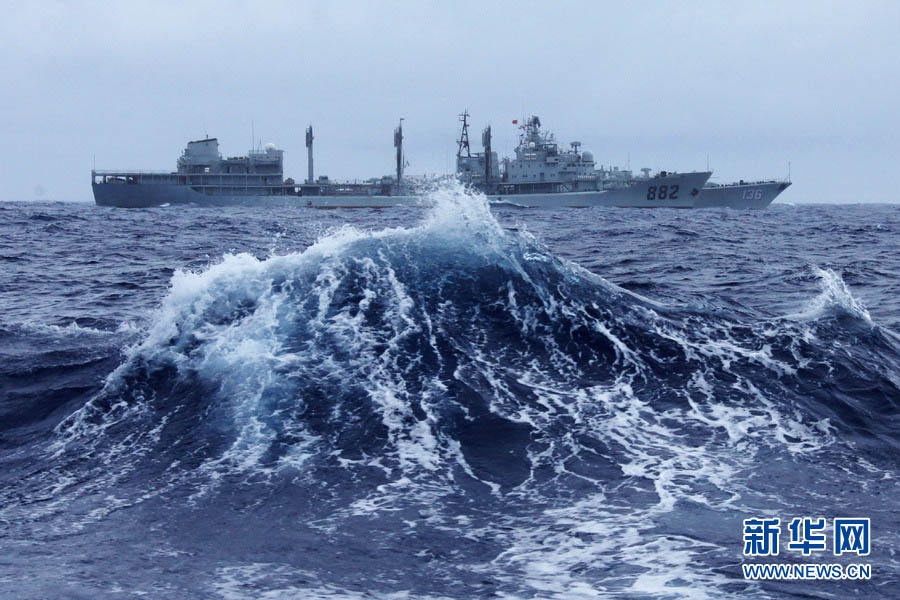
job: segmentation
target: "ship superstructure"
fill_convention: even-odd
[[[600,190],[592,153],[580,151],[581,142],[572,142],[569,149],[560,148],[552,133],[542,131],[539,117],[533,115],[525,124],[519,143],[515,149],[515,159],[504,163],[504,177],[498,188],[501,193],[569,192],[592,191]]]
[[[92,171],[92,182],[96,190],[98,185],[109,185],[111,192],[118,185],[164,185],[187,186],[198,193],[211,196],[228,195],[282,195],[287,193],[289,186],[283,182],[283,151],[268,143],[263,151],[249,153],[245,156],[223,158],[219,151],[218,140],[214,137],[189,142],[176,164],[176,172],[154,171]]]
[[[500,169],[496,153],[491,148],[491,129],[489,125],[482,133],[482,143],[484,151],[480,153],[471,151],[468,129],[468,111],[465,111],[458,116],[462,124],[460,136],[457,142],[458,146],[456,164],[456,170],[458,177],[467,183],[480,187],[484,187],[491,183],[499,181],[500,177]]]

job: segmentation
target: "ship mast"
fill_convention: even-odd
[[[489,125],[482,131],[482,143],[484,148],[485,168],[485,189],[488,190],[489,188],[491,176],[491,126]]]
[[[306,146],[308,150],[308,176],[307,183],[311,185],[314,181],[313,156],[313,131],[311,125],[306,130]]]
[[[458,147],[457,158],[463,157],[463,150],[465,150],[465,157],[471,157],[468,133],[468,124],[467,120],[468,116],[467,108],[463,113],[459,115],[459,119],[462,123],[462,128],[460,138],[458,141]]]
[[[394,145],[396,149],[396,172],[398,195],[401,191],[401,187],[403,171],[403,160],[402,143],[403,139],[402,128],[402,123],[403,119],[401,117],[398,128],[395,129],[394,136]]]

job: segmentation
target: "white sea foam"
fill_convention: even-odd
[[[807,304],[805,308],[798,313],[786,316],[786,318],[798,320],[813,320],[836,314],[846,314],[859,319],[870,325],[874,324],[868,311],[860,300],[854,297],[849,287],[838,273],[828,268],[823,269],[813,265],[810,270],[819,278],[821,292]]]
[[[33,321],[25,321],[13,323],[14,326],[18,326],[32,332],[68,335],[77,335],[108,336],[116,332],[80,325],[74,320],[66,325],[49,324]],[[119,332],[125,332],[128,330],[123,330],[120,325]]]
[[[257,467],[277,434],[265,418],[272,412],[271,397],[290,394],[291,377],[322,374],[311,365],[333,360],[316,347],[319,340],[330,339],[350,355],[347,364],[333,364],[334,377],[353,377],[356,383],[365,382],[366,392],[381,414],[401,467],[434,470],[443,462],[428,403],[420,403],[427,416],[422,422],[411,413],[411,399],[397,361],[403,339],[421,332],[422,323],[410,314],[414,302],[381,250],[377,256],[354,254],[356,248],[373,241],[399,246],[421,238],[502,257],[504,233],[491,215],[484,197],[474,197],[457,185],[434,190],[435,207],[421,226],[367,232],[344,226],[326,234],[305,251],[261,260],[247,254],[227,255],[203,272],[175,271],[169,293],[152,319],[144,340],[129,351],[128,360],[109,376],[101,397],[112,398],[134,365],[173,365],[183,377],[195,375],[216,386],[218,395],[232,406],[232,421],[237,433],[231,447],[209,465],[214,469],[226,464],[241,470]],[[146,405],[115,402],[103,408],[93,401],[58,427],[61,438],[58,452],[72,439],[87,439],[146,411]],[[370,282],[358,305],[334,310],[336,292],[353,270]],[[284,324],[302,318],[313,336],[310,348],[285,348]],[[315,441],[294,422],[292,435],[307,439],[302,451],[297,443],[281,464],[300,466]],[[364,325],[362,317],[376,299],[381,301],[389,331],[374,330]],[[295,287],[312,284],[307,295],[318,300],[318,311],[312,315],[300,314]],[[443,448],[451,456],[459,457],[453,448]],[[441,383],[434,382],[435,393],[440,393]]]

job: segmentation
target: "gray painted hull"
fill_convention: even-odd
[[[312,207],[317,208],[372,208],[419,205],[421,198],[415,196],[308,196],[286,195],[210,195],[197,192],[189,187],[171,184],[112,184],[94,183],[92,186],[96,205],[129,208],[143,208],[167,205],[234,206]]]
[[[638,181],[627,187],[597,191],[562,193],[547,193],[500,195],[489,195],[489,200],[494,204],[503,204],[527,207],[624,207],[647,208],[692,208],[702,187],[710,176],[709,172],[675,174]],[[673,190],[677,184],[678,188],[676,199],[666,198],[662,200],[658,199],[660,187],[666,186],[666,190]]]
[[[130,208],[140,208],[166,205],[191,204],[201,206],[288,206],[322,208],[374,208],[424,205],[423,198],[418,196],[321,196],[265,195],[242,196],[236,195],[209,195],[198,192],[189,187],[170,184],[145,184],[93,183],[93,193],[97,205]],[[491,204],[530,207],[645,207],[692,208],[710,173],[702,172],[669,175],[650,179],[623,188],[600,191],[503,195],[488,195]],[[678,185],[677,199],[657,199],[660,187],[665,185],[668,191]]]
[[[760,209],[768,207],[780,193],[789,186],[791,182],[765,182],[750,184],[738,184],[703,188],[695,204],[695,208],[705,208],[722,207],[742,209]]]

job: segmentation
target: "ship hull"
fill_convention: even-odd
[[[695,203],[695,208],[708,208],[721,207],[743,209],[762,209],[768,207],[780,193],[790,186],[790,182],[766,182],[751,184],[737,184],[713,187],[704,187]]]
[[[303,196],[291,194],[243,195],[211,195],[198,192],[188,186],[164,183],[156,184],[92,183],[96,205],[129,208],[143,208],[167,205],[305,207],[328,209],[333,208],[384,208],[398,206],[423,206],[423,199],[418,196],[341,195]],[[710,173],[702,172],[669,175],[636,182],[626,187],[597,191],[488,195],[489,202],[496,205],[512,205],[526,207],[610,207],[671,208],[693,208]]]
[[[694,173],[674,174],[635,182],[626,187],[596,191],[554,193],[537,193],[500,195],[488,194],[491,203],[501,205],[505,204],[527,207],[614,207],[657,208],[693,208],[703,186],[711,174],[708,171]],[[673,189],[676,197],[671,199]],[[661,194],[666,197],[660,199]]]
[[[224,206],[261,206],[284,207],[341,208],[374,208],[417,205],[421,199],[416,196],[365,196],[361,195],[331,196],[302,196],[290,194],[252,195],[213,195],[200,193],[187,186],[171,184],[123,184],[95,183],[92,186],[96,205],[126,208],[144,208],[168,205],[190,205],[219,207]]]

